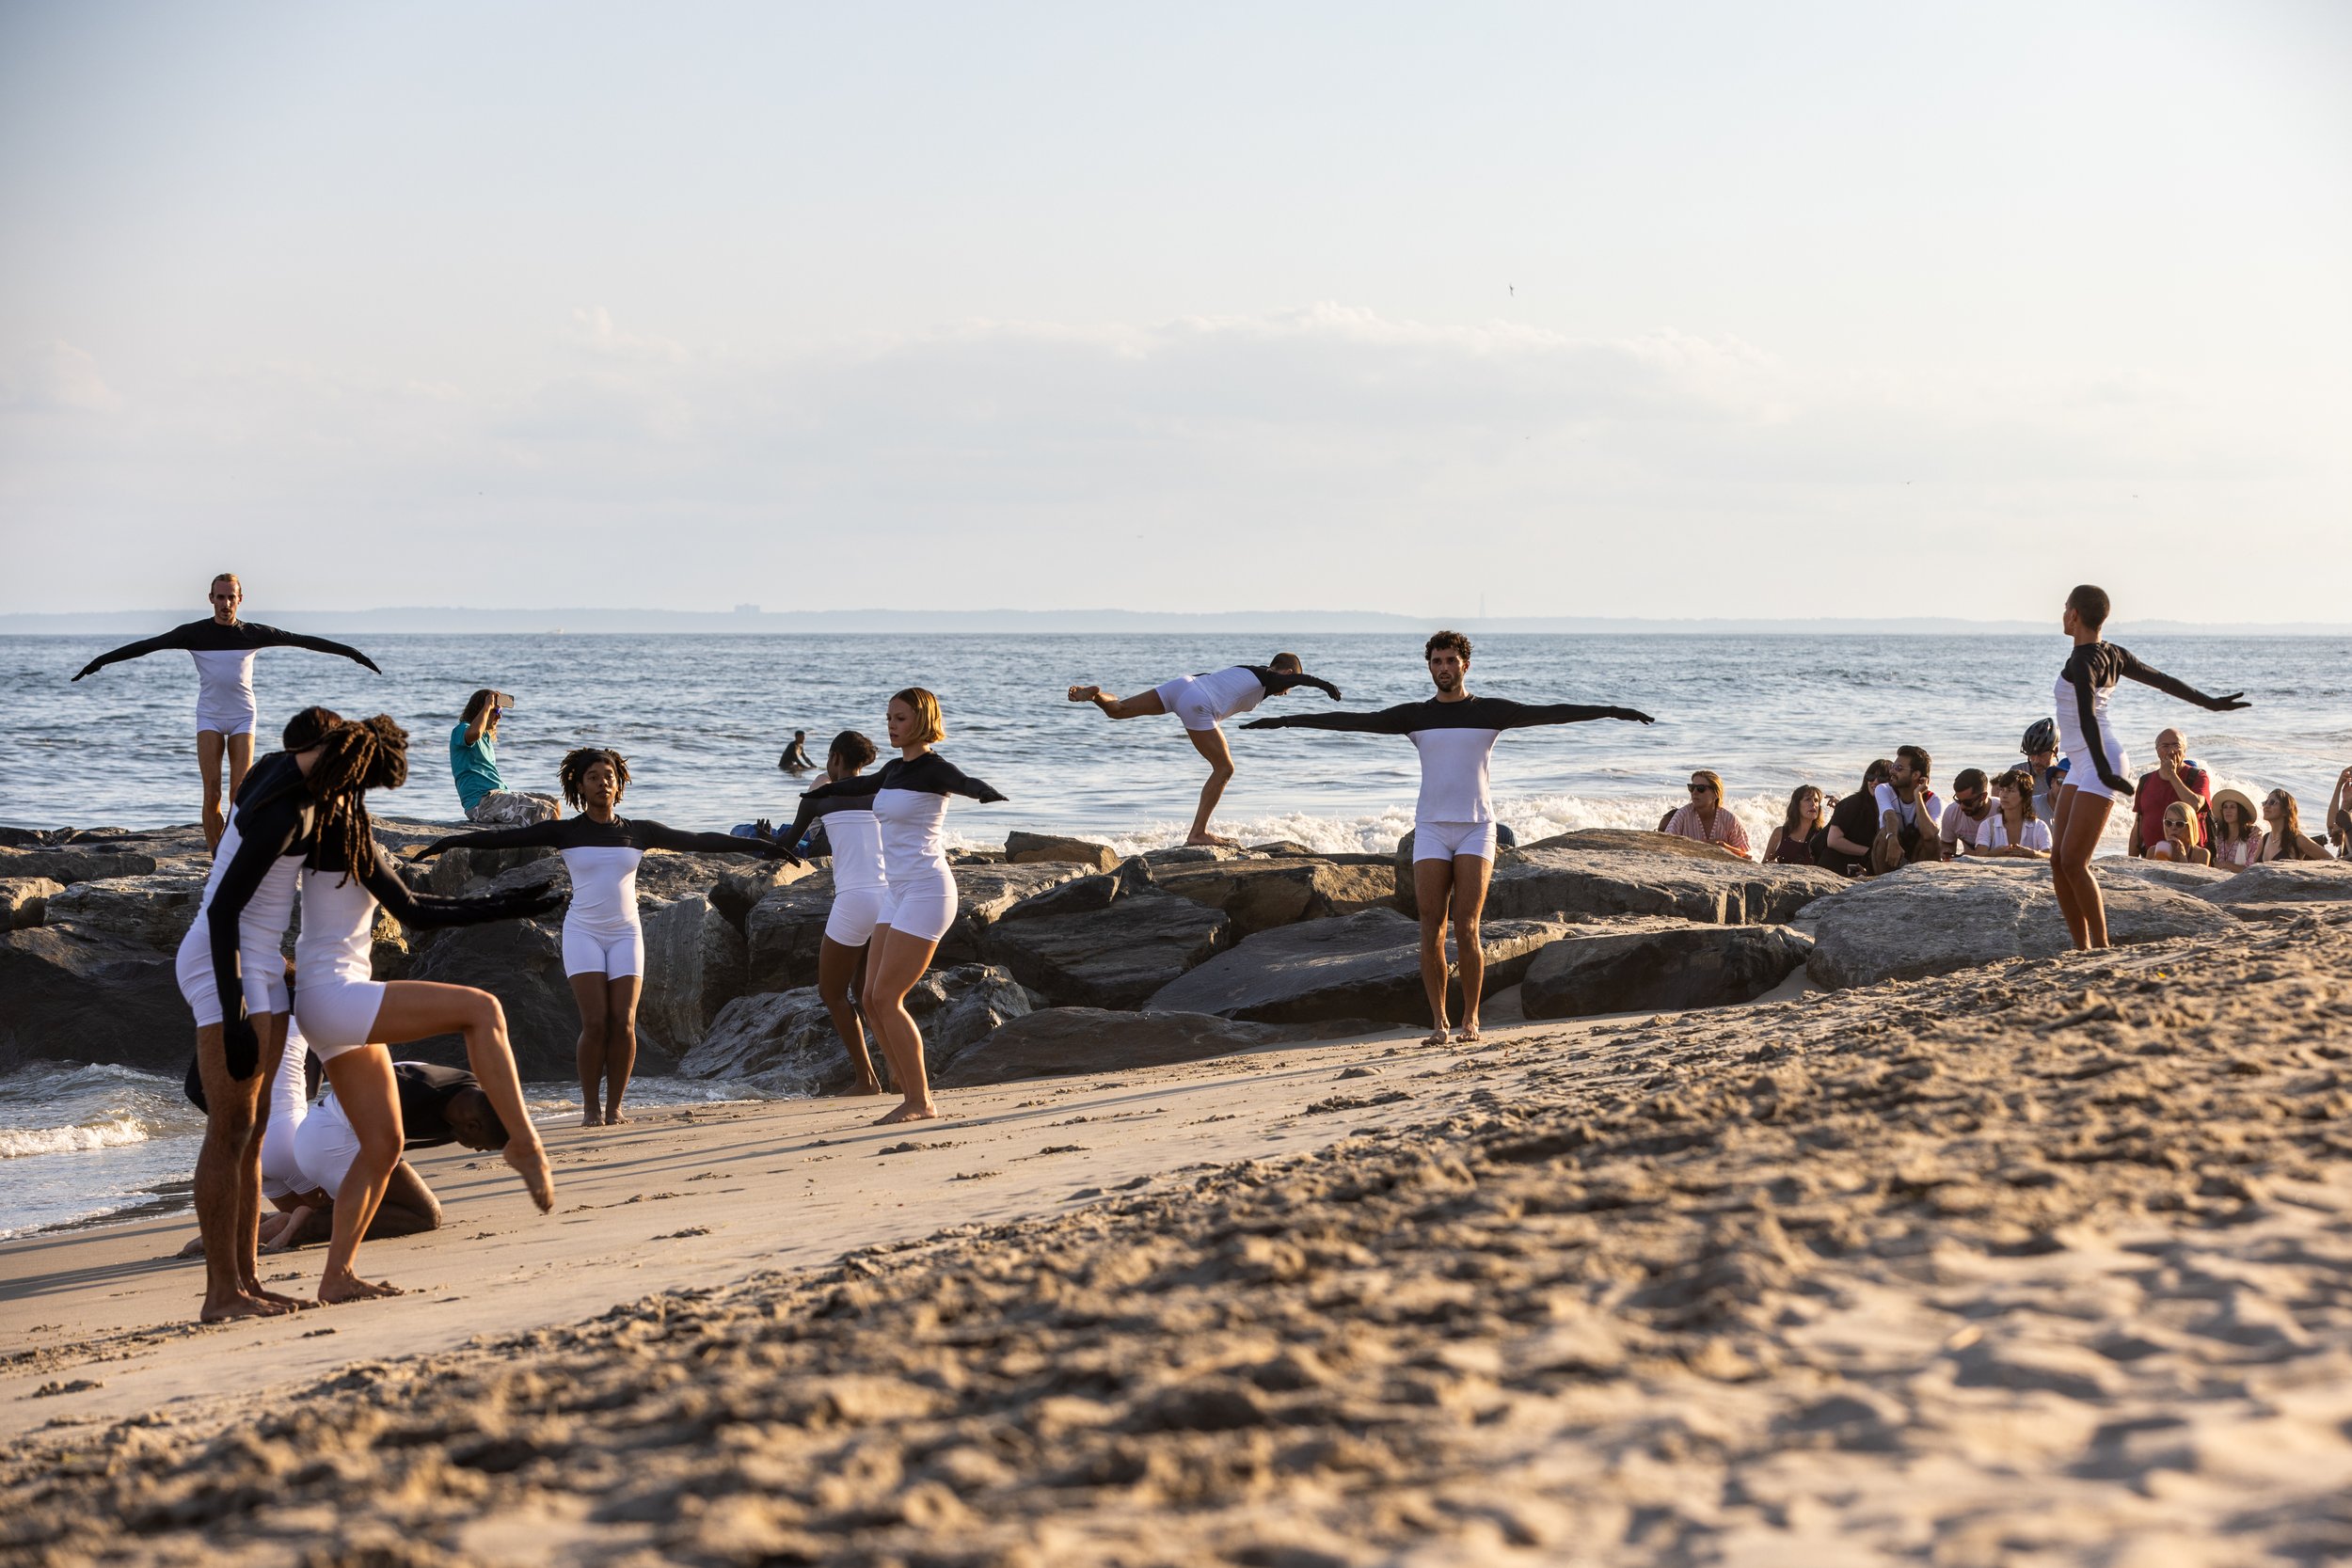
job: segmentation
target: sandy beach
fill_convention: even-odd
[[[184,1327],[193,1273],[162,1261],[185,1221],[63,1235],[0,1250],[8,1333],[6,1549],[21,1561],[469,1562],[1429,1563],[1564,1560],[2164,1564],[2324,1560],[2352,1552],[2352,932],[2309,921],[1706,1013],[1502,1028],[1476,1051],[1425,1049],[1405,1035],[957,1096],[946,1123],[880,1132],[838,1101],[678,1113],[602,1139],[557,1134],[564,1184],[555,1217],[534,1220],[508,1181],[460,1158],[426,1164],[453,1204],[447,1229],[367,1255],[415,1296],[221,1330]]]

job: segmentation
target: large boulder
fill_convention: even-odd
[[[2281,861],[2251,865],[2233,875],[2223,876],[2200,895],[2220,907],[2235,910],[2246,907],[2352,900],[2352,863],[2337,861]]]
[[[194,1041],[194,1018],[178,991],[171,952],[106,932],[55,923],[0,935],[0,1070],[39,1060],[123,1065],[177,1076],[183,1069]]]
[[[2103,859],[2098,865],[2103,884],[2113,885],[2119,879],[2171,888],[2203,896],[2231,881],[2233,874],[2227,869],[2191,863],[2118,856]]]
[[[750,911],[743,925],[748,949],[748,988],[755,991],[782,991],[814,977],[815,964],[834,893],[829,869],[768,894]],[[1016,865],[987,863],[955,865],[952,870],[959,891],[958,920],[941,942],[936,962],[952,963],[978,961],[981,931],[1020,900],[1083,875],[1083,868],[1064,862]]]
[[[159,867],[155,855],[130,849],[118,850],[101,847],[76,847],[0,849],[0,879],[44,878],[65,884],[155,874]]]
[[[423,883],[436,895],[453,896],[481,890],[495,879],[518,867],[538,864],[552,865],[560,874],[563,864],[558,850],[539,847],[504,849],[449,849],[424,863],[407,861],[403,848],[404,869],[408,871],[412,883],[418,879],[417,867],[423,866]]]
[[[1072,863],[1089,871],[1107,871],[1119,863],[1120,857],[1108,845],[1076,838],[1015,831],[1009,834],[1003,850],[1006,863]]]
[[[501,1004],[519,1072],[527,1080],[576,1082],[580,1017],[563,967],[559,920],[505,921],[417,934],[405,978],[469,986],[490,991]],[[402,1057],[457,1066],[467,1065],[462,1037],[449,1034],[401,1047]],[[637,1071],[642,1074],[673,1070],[674,1059],[659,1041],[640,1037]],[[380,966],[387,955],[381,942],[376,948]],[[379,966],[378,978],[392,978]]]
[[[1036,1078],[1102,1072],[1219,1057],[1313,1037],[1314,1030],[1295,1026],[1246,1022],[1198,1013],[1113,1011],[1089,1007],[1050,1007],[1018,1018],[961,1053],[934,1080],[941,1087],[966,1087]]]
[[[1155,868],[1154,879],[1163,889],[1225,913],[1232,921],[1234,940],[1303,920],[1337,917],[1392,903],[1396,889],[1395,875],[1384,858],[1373,858],[1372,864],[1338,864],[1321,858],[1287,857],[1237,860]]]
[[[722,1008],[744,990],[746,968],[745,942],[739,932],[703,895],[691,893],[643,917],[646,961],[639,1014],[641,1041],[648,1036],[674,1055],[682,1055],[699,1043]]]
[[[1529,1019],[1570,1018],[1622,1011],[1703,1007],[1747,1002],[1774,988],[1803,964],[1813,943],[1802,934],[1783,926],[1714,926],[1675,921],[1645,920],[1576,928],[1535,954],[1521,983],[1522,1010]]]
[[[1849,887],[1806,908],[1803,923],[1816,939],[1806,972],[1820,986],[1841,988],[1932,975],[2022,958],[2054,957],[2069,950],[2070,941],[2045,863],[2010,861],[1963,862],[1915,865]],[[2101,884],[2110,940],[2120,945],[2228,929],[2233,917],[2201,897],[2117,870],[2103,860],[2092,868]]]
[[[752,910],[769,894],[818,875],[818,868],[807,863],[755,861],[739,864],[722,875],[707,893],[711,903],[741,933]]]
[[[677,1070],[689,1076],[741,1082],[760,1094],[787,1097],[842,1092],[854,1082],[846,1051],[815,987],[739,997],[723,1008],[699,1045],[679,1063]],[[1008,972],[993,966],[969,965],[929,971],[909,993],[905,1005],[924,1034],[927,1069],[934,1073],[962,1052],[1031,1009],[1026,991]],[[868,1053],[878,1070],[887,1075],[887,1064],[868,1031]]]
[[[0,931],[26,928],[43,924],[48,898],[63,891],[61,884],[50,878],[8,878],[0,879]]]
[[[1119,873],[1090,877],[1048,891],[1008,911],[982,935],[981,953],[1056,1005],[1120,1009],[1136,1006],[1228,944],[1231,922],[1224,912],[1154,887],[1143,862],[1135,859]]]
[[[1349,916],[1311,922],[1259,933],[1164,987],[1146,1003],[1149,1011],[1207,1013],[1252,1022],[1302,1023],[1346,1019],[1399,1023],[1426,1022],[1428,1009],[1419,967],[1420,924],[1389,909],[1374,909]],[[1482,996],[1518,983],[1536,951],[1566,931],[1561,923],[1500,919],[1483,925],[1481,947],[1486,961]]]
[[[48,897],[44,922],[76,925],[85,929],[101,931],[167,953],[176,949],[195,917],[203,894],[203,883],[185,877],[149,875],[72,884]]]
[[[1549,849],[1606,850],[1674,855],[1695,860],[1741,863],[1747,858],[1725,847],[1651,830],[1634,829],[1584,829],[1562,832],[1521,847],[1523,851]]]
[[[1532,849],[1516,863],[1498,866],[1490,884],[1485,913],[1491,918],[1549,919],[1637,914],[1669,916],[1717,925],[1784,924],[1815,899],[1848,889],[1847,879],[1822,868],[1759,864],[1738,858],[1693,855],[1673,846],[1691,843],[1669,835],[1647,834],[1661,845],[1633,849],[1600,847]]]

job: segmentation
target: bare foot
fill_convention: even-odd
[[[1466,1022],[1454,1031],[1454,1042],[1459,1043],[1478,1043],[1481,1037],[1478,1024],[1472,1021]]]
[[[551,1212],[553,1197],[551,1172],[543,1148],[534,1136],[527,1142],[519,1138],[511,1139],[501,1153],[505,1161],[521,1175],[532,1200],[542,1212]]]
[[[604,1119],[600,1112],[593,1107],[583,1111],[580,1126],[585,1127],[596,1127],[604,1124]]]
[[[935,1104],[928,1103],[922,1104],[907,1101],[877,1120],[873,1125],[883,1126],[922,1119],[937,1119],[940,1114]]]
[[[199,1313],[199,1322],[212,1323],[283,1315],[291,1309],[240,1291],[223,1301],[216,1302],[208,1298]]]
[[[1186,846],[1238,847],[1238,841],[1232,838],[1203,831],[1188,835],[1186,842]]]
[[[869,1078],[860,1082],[846,1093],[852,1096],[875,1096],[885,1092],[878,1078]]]
[[[405,1293],[400,1288],[385,1282],[367,1282],[350,1272],[340,1275],[322,1278],[318,1297],[321,1305],[340,1304],[359,1300],[397,1296]]]
[[[258,1299],[277,1306],[283,1310],[297,1311],[315,1307],[315,1302],[303,1298],[293,1297],[270,1291],[255,1280],[247,1280],[244,1287],[246,1293]]]
[[[613,1126],[625,1124],[628,1119],[616,1109],[606,1114],[603,1119],[603,1125]]]
[[[1450,1043],[1451,1036],[1448,1028],[1440,1024],[1422,1042],[1425,1045],[1441,1046]]]
[[[200,1233],[195,1237],[191,1238],[175,1256],[181,1259],[201,1258],[204,1254],[204,1240]]]

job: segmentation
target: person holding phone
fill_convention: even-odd
[[[561,817],[561,804],[553,795],[506,790],[497,765],[497,734],[501,714],[516,705],[512,695],[493,689],[481,689],[469,700],[459,723],[451,732],[451,760],[454,783],[468,821],[491,826],[524,826]]]

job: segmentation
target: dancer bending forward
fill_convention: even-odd
[[[879,1120],[879,1124],[933,1118],[939,1114],[928,1085],[920,1029],[904,1006],[904,997],[923,974],[958,911],[958,893],[946,853],[943,831],[949,795],[961,795],[988,804],[1007,798],[981,781],[970,778],[930,749],[945,734],[936,696],[922,688],[909,688],[891,698],[886,716],[888,740],[901,753],[873,774],[834,780],[814,787],[803,800],[868,800],[879,828],[887,888],[881,918],[873,929],[862,1001],[903,1102]]]
[[[649,819],[621,819],[615,811],[631,776],[625,759],[614,750],[590,747],[568,752],[559,768],[560,785],[578,816],[516,827],[441,837],[415,852],[422,860],[453,848],[486,849],[542,847],[560,850],[571,881],[571,896],[563,929],[563,958],[583,1023],[577,1049],[583,1126],[616,1125],[636,1053],[635,1021],[644,970],[644,940],[637,907],[636,874],[644,854],[652,849],[795,859],[787,843],[675,830]]]
[[[1290,716],[1252,721],[1246,729],[1303,728],[1408,736],[1421,754],[1422,778],[1414,823],[1414,879],[1421,923],[1421,968],[1435,1026],[1426,1043],[1446,1044],[1450,1037],[1445,929],[1450,914],[1464,1002],[1460,1040],[1476,1041],[1485,970],[1479,926],[1498,842],[1489,781],[1491,752],[1502,732],[1509,729],[1608,719],[1652,723],[1652,717],[1632,708],[1565,704],[1529,705],[1503,699],[1472,697],[1465,684],[1472,652],[1470,640],[1458,632],[1440,631],[1429,638],[1423,653],[1437,696],[1375,712]]]
[[[1091,702],[1113,721],[1165,713],[1178,716],[1197,751],[1210,763],[1211,772],[1201,790],[1198,810],[1186,841],[1195,845],[1231,845],[1233,841],[1210,832],[1211,816],[1233,772],[1233,763],[1219,721],[1254,709],[1268,695],[1280,695],[1299,686],[1312,686],[1338,701],[1342,694],[1334,684],[1304,673],[1297,655],[1278,652],[1268,666],[1240,666],[1173,679],[1136,696],[1119,700],[1092,685],[1070,687],[1067,697],[1073,702]]]
[[[825,825],[834,895],[819,948],[818,977],[818,991],[834,1021],[856,1079],[852,1093],[870,1096],[883,1091],[867,1051],[861,1014],[870,942],[883,915],[889,891],[878,822],[871,798],[850,795],[825,797],[803,795],[798,816],[781,842],[799,845],[820,818]],[[877,753],[870,740],[856,731],[843,731],[832,743],[825,768],[827,783],[854,779]]]
[[[2085,584],[2069,594],[2060,625],[2075,644],[2054,687],[2055,716],[2068,766],[2057,797],[2052,826],[2054,890],[2077,951],[2109,946],[2102,893],[2090,866],[2116,800],[2134,795],[2127,757],[2106,720],[2110,695],[2122,678],[2130,678],[2215,712],[2249,707],[2242,693],[2215,698],[2140,662],[2123,648],[2099,640],[2111,605],[2106,592]]]

